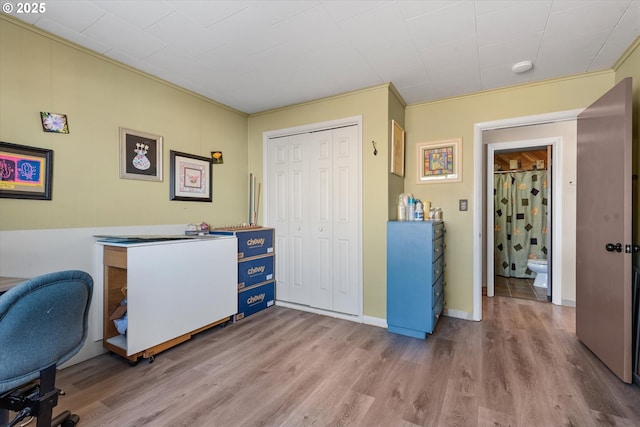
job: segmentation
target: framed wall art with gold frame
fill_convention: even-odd
[[[405,130],[394,120],[392,120],[391,145],[391,159],[390,172],[401,177],[405,176],[404,175],[405,139]]]

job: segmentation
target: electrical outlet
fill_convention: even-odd
[[[468,209],[468,199],[460,199],[459,202],[459,210],[462,211],[467,211]]]

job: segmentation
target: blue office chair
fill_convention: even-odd
[[[55,387],[56,367],[68,360],[80,350],[87,336],[89,308],[93,289],[93,281],[90,275],[81,271],[72,270],[46,274],[20,283],[0,296],[0,426],[14,426],[28,416],[37,417],[37,427],[61,426],[66,427],[75,426],[80,418],[66,410],[52,420],[53,407],[57,405],[60,390]],[[10,411],[18,413],[12,421],[8,422]]]

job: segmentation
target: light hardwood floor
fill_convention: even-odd
[[[199,334],[195,338],[157,356],[154,363],[142,362],[134,368],[118,357],[106,354],[58,372],[57,386],[65,390],[56,410],[68,408],[81,415],[80,426],[385,426],[394,427],[425,426],[640,426],[640,388],[622,383],[579,342],[574,333],[575,309],[510,298],[484,298],[484,321],[475,322],[443,317],[434,334],[425,341],[387,333],[384,329],[275,306],[224,328],[216,328]]]

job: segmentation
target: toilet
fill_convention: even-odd
[[[530,259],[527,261],[527,265],[530,270],[536,273],[536,276],[533,285],[534,286],[542,288],[547,288],[548,264],[547,259]]]

